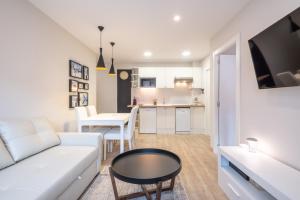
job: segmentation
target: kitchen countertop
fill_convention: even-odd
[[[204,106],[206,105],[202,104],[198,103],[200,104],[156,104],[158,105],[150,104],[140,104],[139,107],[142,108],[150,108],[165,107],[187,107],[185,108],[194,107],[206,107]],[[132,107],[132,105],[127,106],[130,107]]]

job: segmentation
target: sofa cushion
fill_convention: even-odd
[[[32,121],[26,120],[18,121],[16,120],[0,121],[0,134],[10,153],[15,161],[19,161],[27,157],[37,153],[43,150],[59,144],[60,140],[53,130],[54,129],[48,128],[51,127],[45,119],[36,119]],[[39,131],[35,130],[38,129]]]
[[[0,171],[0,194],[1,200],[21,199],[23,200],[36,199],[49,200],[55,199],[63,193],[72,182],[78,178],[92,163],[96,161],[98,152],[97,153],[97,148],[85,146],[55,146],[20,162],[8,168],[6,168]]]
[[[10,155],[1,139],[0,140],[0,169],[2,169],[15,163],[14,162],[14,161]]]

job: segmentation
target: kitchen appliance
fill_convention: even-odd
[[[140,78],[140,87],[145,88],[155,88],[156,86],[156,78]]]
[[[248,41],[259,88],[262,89],[283,87],[300,86],[300,59],[299,55],[300,49],[300,7],[294,11],[269,27]]]
[[[182,107],[176,107],[176,133],[187,133],[191,131],[191,117],[190,108]]]

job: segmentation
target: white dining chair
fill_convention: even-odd
[[[136,118],[137,118],[138,106],[136,106],[132,108],[129,119],[128,124],[124,129],[124,140],[127,140],[129,145],[129,147],[130,151],[133,147],[134,143],[134,137]],[[107,132],[104,136],[104,160],[106,160],[107,146],[107,142],[113,141],[116,140],[120,140],[121,138],[120,128],[113,128]]]
[[[81,132],[80,120],[84,120],[88,118],[89,116],[88,117],[88,112],[86,107],[77,107],[75,108],[77,124],[78,128],[78,131]],[[103,134],[101,135],[103,135],[108,132],[111,128],[109,127],[98,127],[92,126],[94,127],[88,127],[88,130],[84,132],[98,132]]]
[[[77,122],[78,132],[81,132],[80,128],[81,130],[80,121],[83,120],[84,120],[88,118],[87,112],[85,107],[77,107],[75,108],[76,118]]]
[[[87,106],[86,110],[87,109],[88,116],[94,116],[98,114],[95,106],[94,105],[91,105]]]

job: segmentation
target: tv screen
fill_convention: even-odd
[[[285,87],[300,86],[300,7],[294,11],[248,41],[258,83],[259,89]]]

